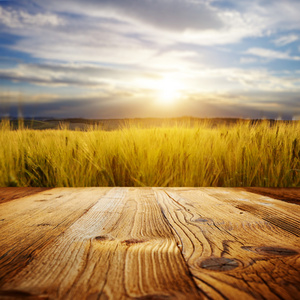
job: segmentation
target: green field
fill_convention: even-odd
[[[0,186],[71,187],[96,186],[213,186],[242,187],[256,186],[279,187],[300,187],[300,122],[261,122],[255,123],[248,121],[226,124],[212,125],[209,121],[192,124],[184,123],[161,126],[150,126],[146,128],[133,123],[109,131],[97,126],[91,126],[79,131],[69,130],[67,126],[60,129],[37,130],[27,129],[22,126],[18,129],[13,128],[9,122],[4,120],[0,126]]]

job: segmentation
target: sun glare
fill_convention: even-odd
[[[180,98],[181,94],[181,85],[176,80],[169,78],[165,78],[159,82],[157,87],[158,97],[158,102],[164,104],[171,104],[175,102]]]

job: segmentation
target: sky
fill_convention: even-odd
[[[187,116],[205,118],[216,117],[300,119],[300,0],[86,0],[54,0],[50,1],[32,0],[0,0],[0,116],[35,118],[39,117],[108,119],[114,118],[173,117]]]

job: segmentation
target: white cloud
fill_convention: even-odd
[[[187,51],[172,50],[163,52],[158,52],[141,63],[140,66],[145,68],[162,72],[167,71],[165,72],[175,71],[179,72],[184,71],[195,66],[194,62],[190,60],[196,57],[200,57],[202,56],[193,51]]]
[[[28,53],[35,57],[50,60],[65,62],[87,62],[100,63],[125,64],[137,64],[147,59],[156,53],[156,50],[152,48],[147,48],[140,42],[136,40],[131,40],[115,34],[110,34],[108,38],[106,39],[107,34],[100,31],[95,33],[94,38],[81,32],[78,32],[76,37],[65,32],[55,33],[50,32],[47,37],[47,41],[43,38],[43,34],[20,41],[15,45],[11,46],[11,49]]]
[[[248,69],[225,67],[237,63],[239,56],[235,57],[235,44],[248,37],[263,37],[267,35],[278,46],[288,45],[299,35],[289,34],[276,38],[279,32],[300,28],[300,22],[293,11],[300,6],[295,2],[288,0],[267,5],[268,1],[246,0],[247,10],[233,5],[225,9],[215,6],[212,1],[198,0],[115,0],[61,1],[52,1],[36,1],[37,6],[42,6],[47,13],[22,9],[0,7],[0,23],[4,24],[0,31],[21,37],[9,48],[25,53],[48,63],[40,64],[21,64],[13,68],[0,69],[0,78],[39,85],[54,91],[64,88],[64,93],[72,94],[77,88],[88,94],[91,90],[99,95],[100,102],[109,98],[117,103],[119,98],[150,99],[155,93],[150,89],[159,86],[158,81],[166,75],[183,83],[187,97],[206,95],[213,99],[220,98],[225,104],[230,102],[224,95],[242,95],[238,98],[241,102],[244,94],[250,91],[271,93],[275,91],[281,93],[300,92],[300,84],[299,73],[272,72],[265,69]],[[255,47],[249,48],[240,59],[241,65],[277,59],[299,61],[300,57],[292,55],[288,52]],[[214,45],[228,45],[229,52],[221,51]],[[279,12],[282,7],[282,16]]]
[[[294,72],[286,74],[285,77],[283,74],[277,75],[279,74],[263,69],[254,69],[248,70],[236,69],[232,69],[230,74],[227,75],[228,80],[240,83],[246,90],[256,91],[279,92],[300,92],[300,79]]]
[[[195,93],[213,93],[239,91],[245,91],[292,92],[300,92],[300,79],[297,71],[293,72],[277,73],[271,72],[265,69],[249,69],[246,71],[240,68],[200,68],[195,65],[188,68],[182,66],[182,70],[169,67],[165,69],[159,67],[159,61],[154,65],[144,66],[140,68],[103,67],[90,64],[21,64],[14,68],[0,69],[0,79],[29,83],[36,85],[41,85],[48,88],[52,88],[65,87],[70,88],[70,94],[75,87],[87,93],[91,90],[100,91],[103,93],[112,93],[125,92],[133,95],[148,96],[156,90],[161,84],[162,78],[167,78],[171,81],[180,83],[183,94],[187,95]],[[175,52],[170,54],[170,59],[175,58],[179,54]]]
[[[292,56],[287,52],[282,52],[269,49],[261,48],[250,48],[244,53],[246,54],[250,54],[255,56],[262,57],[269,59],[279,59],[292,60],[296,60],[296,61],[300,60],[300,57],[296,56]]]
[[[292,72],[280,73],[273,72],[266,69],[262,69],[254,68],[245,70],[241,68],[204,68],[200,70],[194,69],[190,72],[193,83],[190,89],[196,92],[205,92],[210,93],[229,92],[238,91],[242,93],[246,91],[259,92],[296,92],[300,93],[300,79],[296,71]]]
[[[274,40],[273,41],[273,42],[275,45],[281,47],[279,46],[284,46],[298,40],[299,38],[299,36],[295,34],[292,34],[288,35],[282,36]]]
[[[51,87],[65,86],[69,87],[72,86],[97,89],[108,90],[116,88],[125,88],[130,85],[132,85],[132,81],[137,78],[154,79],[158,77],[157,73],[138,70],[133,70],[129,69],[123,70],[121,69],[107,68],[90,64],[19,64],[17,67],[8,69],[0,69],[0,79],[11,80],[17,82],[24,82]]]
[[[35,17],[20,17],[24,12],[14,11],[2,10],[3,15],[8,16],[4,21],[9,28],[6,28],[6,32],[23,37],[22,39],[17,40],[15,44],[9,46],[11,49],[27,53],[37,58],[66,62],[90,62],[107,63],[136,64],[155,54],[157,51],[153,42],[137,38],[133,35],[136,33],[135,26],[128,24],[119,24],[117,20],[88,18],[86,19],[82,17],[77,19],[65,16],[62,22],[61,17],[57,17],[60,22],[52,22],[57,26],[41,26],[51,20],[50,17],[43,20],[42,15],[35,15]]]
[[[299,19],[300,4],[299,0],[286,0],[282,1],[278,0],[273,1],[265,0],[245,0],[241,1],[231,1],[235,10],[240,12],[243,16],[247,17],[260,17],[256,19],[259,21],[258,26],[263,27],[266,31],[266,33],[272,33],[285,30],[299,30],[300,26],[300,17]]]
[[[258,62],[258,59],[257,58],[249,57],[241,57],[240,59],[240,63],[243,64],[249,64]]]
[[[62,12],[69,11],[92,16],[113,16],[125,20],[133,20],[150,25],[150,26],[172,31],[183,31],[190,28],[199,30],[215,28],[219,28],[222,24],[215,11],[204,2],[200,1],[164,0],[103,0],[99,1],[95,0],[88,0],[84,1],[84,10],[82,0],[67,0],[63,1],[57,0],[53,0],[42,4],[38,1],[34,1],[39,5],[46,6],[52,10]]]
[[[297,0],[286,0],[284,1],[271,1],[268,3],[270,4],[265,6],[265,12],[269,10],[269,12],[268,16],[271,21],[273,17],[273,22],[269,22],[276,26],[277,29],[290,30],[299,30],[300,26],[300,20],[299,16],[300,6],[300,2]]]
[[[122,27],[130,28],[129,32],[134,36],[153,42],[160,46],[164,46],[184,42],[199,45],[219,45],[238,42],[245,37],[262,36],[267,29],[265,16],[252,12],[240,12],[236,10],[225,10],[210,6],[206,1],[170,0],[104,0],[100,1],[92,0],[85,1],[83,10],[82,1],[76,0],[70,0],[62,1],[54,0],[45,2],[36,1],[37,4],[45,7],[50,11],[59,13],[70,12],[78,14],[77,22],[84,16],[93,17],[98,24],[100,28],[104,18],[108,18],[115,21],[115,24],[109,24],[110,30],[114,25],[114,29],[121,33],[127,34]],[[74,25],[75,34],[79,27]]]
[[[260,6],[260,13],[255,5],[245,12],[232,9],[223,10],[216,7],[209,6],[205,1],[163,0],[125,0],[103,1],[89,0],[84,2],[77,0],[73,1],[69,0],[63,1],[55,0],[51,1],[35,1],[37,5],[47,8],[48,13],[28,13],[23,10],[1,9],[2,23],[7,25],[6,32],[23,37],[10,47],[14,50],[25,52],[37,58],[66,62],[95,62],[99,63],[147,65],[152,61],[153,65],[161,63],[161,67],[179,64],[189,64],[189,57],[170,58],[170,54],[165,55],[165,49],[169,47],[175,48],[180,43],[205,46],[230,44],[239,42],[246,37],[263,36],[274,23],[270,21],[271,13]],[[65,12],[72,12],[78,14],[75,18]],[[266,53],[260,51],[260,55],[266,55]],[[189,51],[186,47],[183,52]],[[289,57],[285,59],[298,59]],[[243,64],[247,61],[243,59]]]
[[[26,116],[73,117],[102,118],[155,117],[179,117],[185,115],[200,117],[243,117],[258,118],[263,117],[276,118],[281,115],[284,118],[290,118],[300,116],[299,99],[299,93],[283,93],[265,92],[253,93],[249,92],[207,93],[195,93],[190,95],[183,101],[179,102],[173,106],[164,108],[160,105],[156,105],[152,98],[144,95],[133,97],[132,94],[113,91],[107,94],[93,93],[82,95],[75,95],[71,97],[51,94],[22,94],[22,102],[20,102],[20,94],[11,94],[7,100],[7,94],[2,94],[0,89],[0,96],[6,99],[6,103],[0,102],[3,113],[15,111],[15,113],[21,108],[25,117]],[[122,101],[116,101],[116,99],[122,99]]]
[[[9,10],[5,9],[0,6],[0,23],[1,23],[6,26],[12,28],[20,28],[26,26],[57,26],[63,24],[62,19],[60,19],[57,15],[51,14],[40,14],[42,13],[34,14],[30,14],[25,11]]]

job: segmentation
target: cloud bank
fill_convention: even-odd
[[[136,116],[194,114],[212,116],[257,116],[264,114],[275,116],[283,112],[285,116],[292,116],[297,109],[298,98],[294,95],[300,94],[300,21],[299,16],[300,2],[295,0],[278,1],[246,0],[241,2],[217,0],[90,0],[83,1],[75,0],[59,1],[18,0],[0,4],[0,33],[3,38],[0,44],[0,90],[2,94],[20,91],[24,94],[24,107],[31,110],[31,101],[40,95],[41,108],[39,113],[45,114],[47,106],[50,114],[62,115],[66,112],[77,117],[97,114],[104,117]],[[181,96],[177,104],[167,109],[155,106],[164,79],[174,80],[174,89],[179,81]],[[14,107],[17,96],[11,96],[11,102],[1,99],[2,103],[10,103]]]

